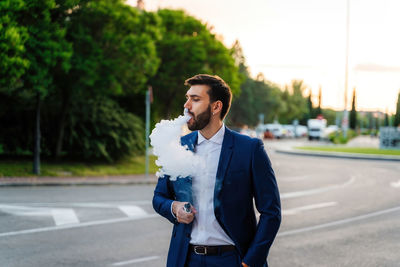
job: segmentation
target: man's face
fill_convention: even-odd
[[[187,91],[186,96],[187,100],[183,107],[188,109],[188,111],[192,118],[187,122],[188,127],[191,131],[200,130],[207,126],[211,119],[211,105],[209,96],[207,92],[210,88],[206,85],[194,85]]]

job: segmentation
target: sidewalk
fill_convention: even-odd
[[[150,184],[157,184],[157,178],[154,174],[150,174],[147,179],[143,173],[139,175],[131,175],[94,177],[88,176],[90,177],[35,177],[37,176],[29,177],[0,177],[0,187],[5,186],[66,186],[95,185],[127,185]]]
[[[379,148],[379,141],[380,143],[379,137],[373,137],[366,135],[360,135],[350,140],[346,145],[348,147],[368,147]]]
[[[365,154],[357,153],[335,152],[313,151],[309,151],[298,149],[291,148],[289,149],[285,148],[287,149],[276,149],[275,152],[279,153],[296,155],[307,156],[329,157],[338,158],[351,159],[374,160],[396,161],[400,161],[400,156],[388,155]]]
[[[367,154],[357,153],[335,152],[314,151],[310,151],[293,148],[300,146],[313,146],[317,147],[321,145],[321,143],[311,143],[303,140],[298,142],[291,141],[284,143],[267,144],[267,148],[269,145],[275,152],[280,153],[296,155],[307,156],[328,157],[350,159],[375,160],[396,161],[400,161],[400,156],[390,155]],[[370,147],[379,148],[379,138],[367,136],[358,136],[350,141],[344,146],[349,147]]]

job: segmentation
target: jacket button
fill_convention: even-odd
[[[190,234],[188,233],[186,234],[187,238],[190,238]]]

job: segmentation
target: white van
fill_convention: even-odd
[[[319,140],[323,138],[324,133],[327,123],[326,119],[310,119],[307,121],[308,131],[308,139],[311,140],[315,139]]]

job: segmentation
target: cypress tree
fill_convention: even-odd
[[[307,102],[308,106],[308,112],[309,114],[308,119],[312,118],[314,117],[313,110],[312,95],[312,94],[310,89],[310,94],[309,94]]]
[[[384,125],[385,127],[389,126],[389,117],[387,111],[385,114],[384,121]]]
[[[352,108],[350,114],[350,128],[354,130],[356,129],[357,123],[357,114],[355,105],[356,97],[356,90],[354,87],[353,91],[352,106]]]
[[[397,127],[400,125],[400,92],[399,92],[397,101],[396,112],[394,119],[394,126]]]
[[[316,112],[316,116],[321,115],[322,115],[321,103],[322,101],[322,90],[320,86],[319,91],[318,102],[318,106]]]

